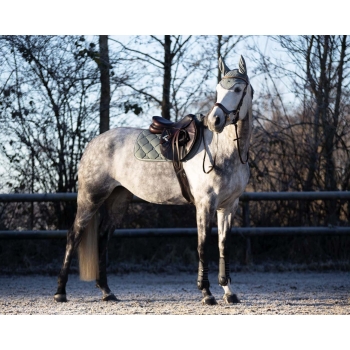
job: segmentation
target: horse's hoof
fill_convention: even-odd
[[[225,302],[225,303],[229,304],[233,304],[240,303],[240,301],[236,295],[237,294],[225,294],[223,298]]]
[[[214,297],[212,296],[207,296],[202,299],[202,304],[205,305],[216,305],[217,303]]]
[[[54,296],[54,300],[57,302],[67,302],[66,294],[55,294]]]
[[[104,295],[103,294],[102,300],[105,301],[119,301],[113,293],[108,294]]]

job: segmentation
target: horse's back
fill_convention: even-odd
[[[105,189],[109,188],[112,190],[117,186],[122,186],[126,188],[135,195],[147,201],[155,203],[176,204],[183,204],[187,202],[183,197],[173,169],[172,162],[166,161],[159,162],[149,161],[141,161],[134,156],[134,150],[136,141],[143,129],[122,127],[110,130],[98,136],[89,143],[81,160],[78,177],[80,189],[81,184],[92,188],[97,186]]]

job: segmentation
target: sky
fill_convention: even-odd
[[[226,65],[231,69],[237,68],[241,54],[246,61],[249,79],[256,93],[255,96],[258,96],[259,91],[262,91],[262,85],[266,85],[265,75],[259,75],[254,73],[257,64],[260,60],[258,54],[253,50],[248,47],[258,46],[263,54],[270,56],[278,61],[282,59],[287,62],[288,58],[286,52],[275,42],[266,36],[261,35],[255,36],[247,36],[247,38],[239,43],[225,59]],[[128,121],[126,126],[148,128],[152,115],[160,115],[160,107],[155,107],[148,110],[145,110],[143,114],[137,117],[131,114],[123,115],[111,115],[111,127],[117,127],[125,124],[119,124],[123,121]],[[287,108],[295,103],[295,97],[286,87],[288,83],[283,84],[281,80],[275,82],[278,86],[278,90],[286,104]],[[126,44],[132,40],[132,35],[119,35],[117,36],[111,35],[110,38],[118,40]],[[216,79],[216,71],[208,81],[208,85],[214,95],[217,82]],[[190,107],[186,112],[194,114],[200,112],[205,114],[207,110],[197,110]],[[147,46],[143,46],[142,50],[152,55],[154,52],[154,47],[150,46],[147,52]],[[96,40],[96,36],[86,36],[88,41]],[[112,102],[118,98],[115,93],[112,97]],[[200,49],[196,44],[191,50]],[[110,48],[116,43],[110,41]],[[154,94],[161,94],[161,89]],[[163,39],[162,34],[159,38]],[[216,56],[215,51],[212,55]]]

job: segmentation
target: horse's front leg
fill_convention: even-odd
[[[219,256],[219,273],[218,277],[219,285],[223,286],[224,292],[224,296],[223,298],[226,303],[231,304],[240,302],[236,295],[233,292],[231,287],[230,268],[230,245],[231,229],[233,217],[238,205],[238,198],[235,202],[233,207],[221,209],[217,210],[218,228],[218,234]]]
[[[211,231],[211,224],[215,211],[205,207],[197,207],[197,220],[198,242],[198,247],[199,263],[197,285],[199,290],[201,290],[203,295],[202,304],[213,305],[217,304],[216,300],[212,295],[209,289],[210,285],[208,277],[208,256],[207,252],[208,248]]]

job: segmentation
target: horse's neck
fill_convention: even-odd
[[[246,159],[246,155],[249,149],[250,142],[252,129],[252,112],[250,109],[247,113],[246,117],[238,123],[238,136],[240,140],[240,146],[242,150],[243,155],[245,156],[244,159]]]

